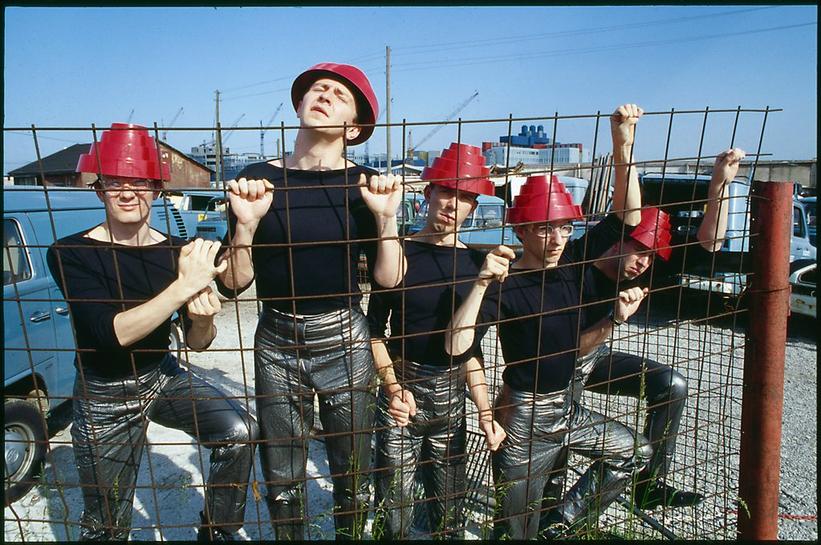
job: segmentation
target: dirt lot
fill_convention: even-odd
[[[679,537],[732,538],[736,509],[738,433],[740,422],[740,393],[744,332],[731,324],[671,326],[663,320],[643,318],[626,326],[615,346],[625,350],[640,351],[663,362],[673,362],[689,379],[691,396],[685,414],[677,454],[669,479],[677,486],[696,488],[708,497],[698,508],[651,513]],[[801,326],[792,332],[787,344],[784,422],[782,451],[780,539],[817,539],[817,390],[816,339]],[[152,425],[148,435],[150,446],[143,458],[134,507],[132,540],[194,540],[202,496],[202,473],[207,471],[208,452],[195,447],[184,433]],[[4,510],[4,535],[6,540],[47,541],[77,539],[77,522],[83,507],[67,427],[53,435],[48,462],[40,484],[21,500]],[[193,371],[220,386],[227,395],[243,397],[253,393],[253,331],[256,324],[256,303],[225,304],[218,320],[219,334],[210,352],[189,355]],[[311,538],[332,538],[330,485],[322,441],[312,441],[309,465],[308,497]],[[252,540],[274,538],[265,504],[249,490],[244,536]],[[585,394],[585,403],[640,428],[641,415],[633,410],[635,402]],[[662,537],[617,507],[605,514],[605,523],[618,527],[624,536],[657,538]],[[468,537],[480,537],[486,513],[472,513]],[[71,411],[60,410],[52,422],[54,428],[68,425]],[[485,355],[497,353],[492,338],[486,342]],[[251,478],[262,480],[258,460]],[[499,383],[497,374],[490,381]]]

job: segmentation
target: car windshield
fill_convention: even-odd
[[[494,228],[502,226],[503,210],[502,205],[480,205],[477,209],[474,220],[474,227],[481,228]]]
[[[213,197],[208,195],[189,195],[190,199],[190,210],[204,211],[208,209]],[[210,208],[212,210],[215,208]]]

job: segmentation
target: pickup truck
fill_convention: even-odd
[[[707,263],[688,263],[688,271],[668,280],[686,289],[714,293],[727,303],[735,301],[744,291],[751,258],[749,253],[750,237],[750,182],[743,178],[737,178],[730,183],[728,222],[725,240],[712,261]],[[707,189],[710,179],[709,175],[673,174],[646,173],[640,176],[644,204],[661,207],[670,214],[673,234],[673,244],[694,240],[706,208]],[[810,232],[807,212],[800,200],[796,197],[793,201],[793,230],[791,240],[790,262],[799,259],[816,260],[816,247],[810,243]],[[659,279],[662,284],[666,279]]]
[[[48,441],[46,418],[53,409],[71,397],[75,375],[75,339],[67,305],[47,266],[46,251],[56,239],[91,227],[105,220],[104,207],[94,192],[75,188],[16,188],[4,190],[3,308],[4,328],[4,414],[5,506],[22,497],[34,484],[35,477],[43,463]],[[152,207],[151,225],[162,232],[181,236],[179,211],[165,199],[158,199]],[[174,327],[169,341],[172,349],[179,349],[181,339],[179,328]]]

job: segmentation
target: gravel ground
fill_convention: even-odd
[[[691,396],[685,413],[675,461],[668,478],[676,487],[698,489],[707,499],[697,508],[656,511],[650,514],[681,538],[734,538],[737,480],[741,369],[743,362],[743,330],[730,324],[700,325],[685,323],[673,328],[662,318],[636,317],[647,326],[648,335],[637,335],[645,329],[633,323],[623,327],[616,348],[642,352],[663,362],[671,362],[689,378]],[[792,323],[786,349],[779,540],[818,540],[817,513],[817,343],[812,323]],[[132,540],[194,540],[199,511],[202,507],[202,473],[207,471],[208,451],[195,447],[185,433],[151,424],[148,435],[150,446],[143,458],[134,507]],[[63,407],[51,421],[58,430],[52,438],[48,462],[40,483],[21,500],[4,510],[4,536],[7,541],[47,541],[76,539],[82,504],[68,431],[70,412]],[[242,397],[253,392],[253,330],[256,324],[256,303],[225,303],[218,319],[219,334],[210,352],[190,355],[191,369],[219,385],[227,395]],[[323,442],[314,439],[310,445],[308,496],[310,538],[333,538],[329,480],[320,476],[328,474]],[[249,540],[274,539],[265,503],[250,487],[243,535]],[[585,393],[584,403],[641,429],[641,417],[634,401]],[[605,513],[602,525],[630,537],[658,538],[662,536],[617,506]],[[467,537],[481,537],[486,512],[473,512]],[[251,478],[262,480],[258,460]],[[243,346],[242,358],[237,358],[237,346]],[[571,463],[583,466],[584,459],[573,459]],[[236,328],[238,311],[241,331]],[[490,348],[495,339],[485,339]]]

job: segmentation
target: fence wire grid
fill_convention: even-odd
[[[663,156],[635,162],[631,167],[643,173],[643,203],[670,210],[674,241],[685,253],[682,268],[673,275],[657,274],[657,261],[649,268],[649,296],[629,322],[615,329],[606,350],[631,354],[672,367],[686,379],[686,401],[666,482],[678,490],[699,491],[705,498],[694,507],[639,509],[632,494],[635,481],[581,534],[590,537],[720,539],[736,539],[745,308],[742,283],[749,270],[750,186],[758,159],[769,155],[762,149],[767,118],[773,109],[739,109],[647,112],[637,128],[635,150],[642,157],[644,125],[656,123],[666,135]],[[42,208],[12,210],[7,205],[17,195],[31,195],[32,189],[6,185],[4,219],[4,282],[6,441],[5,539],[19,541],[78,539],[84,491],[74,459],[71,435],[75,353],[82,357],[73,331],[57,331],[58,322],[70,325],[67,304],[45,267],[45,252],[54,240],[80,230],[76,211],[69,222],[60,221],[68,199],[94,191],[46,186]],[[130,538],[137,540],[194,539],[209,475],[209,450],[230,444],[209,444],[207,449],[186,433],[148,422],[142,396],[123,396],[119,401],[140,405],[147,434],[134,492]],[[187,348],[180,326],[172,326],[169,348],[186,368],[257,419],[254,329],[265,304],[290,303],[295,311],[300,298],[259,298],[253,285],[234,299],[221,296],[222,309],[216,319],[218,334],[210,347],[200,353]],[[408,129],[442,125],[453,131],[452,140],[461,143],[464,128],[506,125],[509,143],[516,123],[546,123],[553,141],[592,126],[592,163],[570,166],[551,163],[529,169],[509,164],[494,169],[496,191],[508,208],[514,178],[537,174],[567,174],[588,181],[584,202],[585,217],[575,228],[580,235],[606,216],[613,169],[606,132],[609,113],[585,115],[505,118],[394,124],[392,128],[402,130],[402,157],[408,153]],[[469,397],[462,411],[467,427],[465,453],[456,455],[465,466],[465,486],[436,498],[425,498],[424,471],[434,460],[400,466],[399,471],[415,473],[414,493],[400,502],[413,507],[410,537],[424,539],[443,536],[441,528],[431,528],[426,504],[433,500],[446,503],[464,496],[464,520],[458,529],[467,539],[491,538],[499,513],[488,449],[478,423],[479,412]],[[747,191],[729,198],[730,229],[720,244],[740,250],[715,252],[710,263],[688,263],[686,253],[698,243],[693,236],[709,200],[704,179],[718,153],[732,147],[744,147],[749,176],[736,179]],[[307,539],[334,537],[333,477],[325,446],[337,431],[324,429],[319,400],[311,391],[315,416],[312,428],[291,437],[273,438],[301,443],[306,453],[302,514]],[[366,256],[352,256],[356,240],[291,240],[291,225],[287,225],[288,243],[267,246],[289,253],[310,246],[344,248],[348,264],[359,264],[357,284],[325,296],[346,298],[349,312],[368,313],[372,283]],[[265,497],[268,486],[256,450],[250,474],[242,531],[248,539],[273,539],[275,535]],[[648,404],[642,390],[636,397],[583,392],[580,404],[642,433]],[[505,362],[496,329],[504,320],[497,318],[480,340],[491,407],[501,389],[503,369],[528,362]],[[43,179],[48,179],[40,152],[40,139],[58,133],[98,142],[101,128],[32,127],[3,129],[29,132]],[[154,205],[165,224],[152,226],[191,238],[169,198],[160,198]],[[462,235],[493,232],[500,238],[477,244],[484,252],[503,241],[500,226],[477,215],[461,230]],[[564,492],[596,460],[571,453],[567,465],[556,470],[565,473]],[[374,527],[375,502],[371,483],[368,501],[357,504],[356,515],[367,518],[362,537],[368,539],[381,530]],[[424,200],[420,190],[428,183],[400,169],[404,193],[412,203]],[[9,403],[33,405],[38,419],[28,418],[10,432]],[[149,130],[159,143],[159,132],[213,132],[221,139],[222,127],[163,128],[155,125]],[[43,466],[24,476],[9,474],[20,459],[43,459]],[[400,212],[402,246],[413,240],[411,219]],[[366,470],[350,468],[350,475],[369,481],[376,468],[373,454]],[[704,147],[710,130],[728,136],[718,149]],[[425,286],[449,289],[466,280],[453,277]],[[274,126],[284,144],[300,127]],[[98,301],[127,308],[143,301],[124,298]],[[401,284],[387,291],[412,299],[414,288]],[[683,160],[695,164],[695,172],[673,177]],[[313,188],[286,180],[285,195]],[[101,204],[83,228],[91,228],[103,219]],[[581,316],[590,305],[581,301],[568,309]],[[393,342],[420,335],[389,332]],[[352,387],[321,391],[323,396],[354,391]],[[654,178],[643,170],[648,164],[662,165]],[[327,275],[349,276],[350,270],[326,271]],[[343,343],[362,348],[363,341],[351,338]],[[249,441],[259,447],[272,438],[262,437]],[[364,435],[376,435],[380,427],[375,423]],[[243,487],[244,482],[222,483],[223,487]],[[225,182],[218,182],[217,193],[225,193]],[[358,182],[347,177],[343,189]],[[688,150],[675,157],[671,148]],[[445,334],[445,328],[424,335]],[[450,312],[458,306],[453,297]]]

